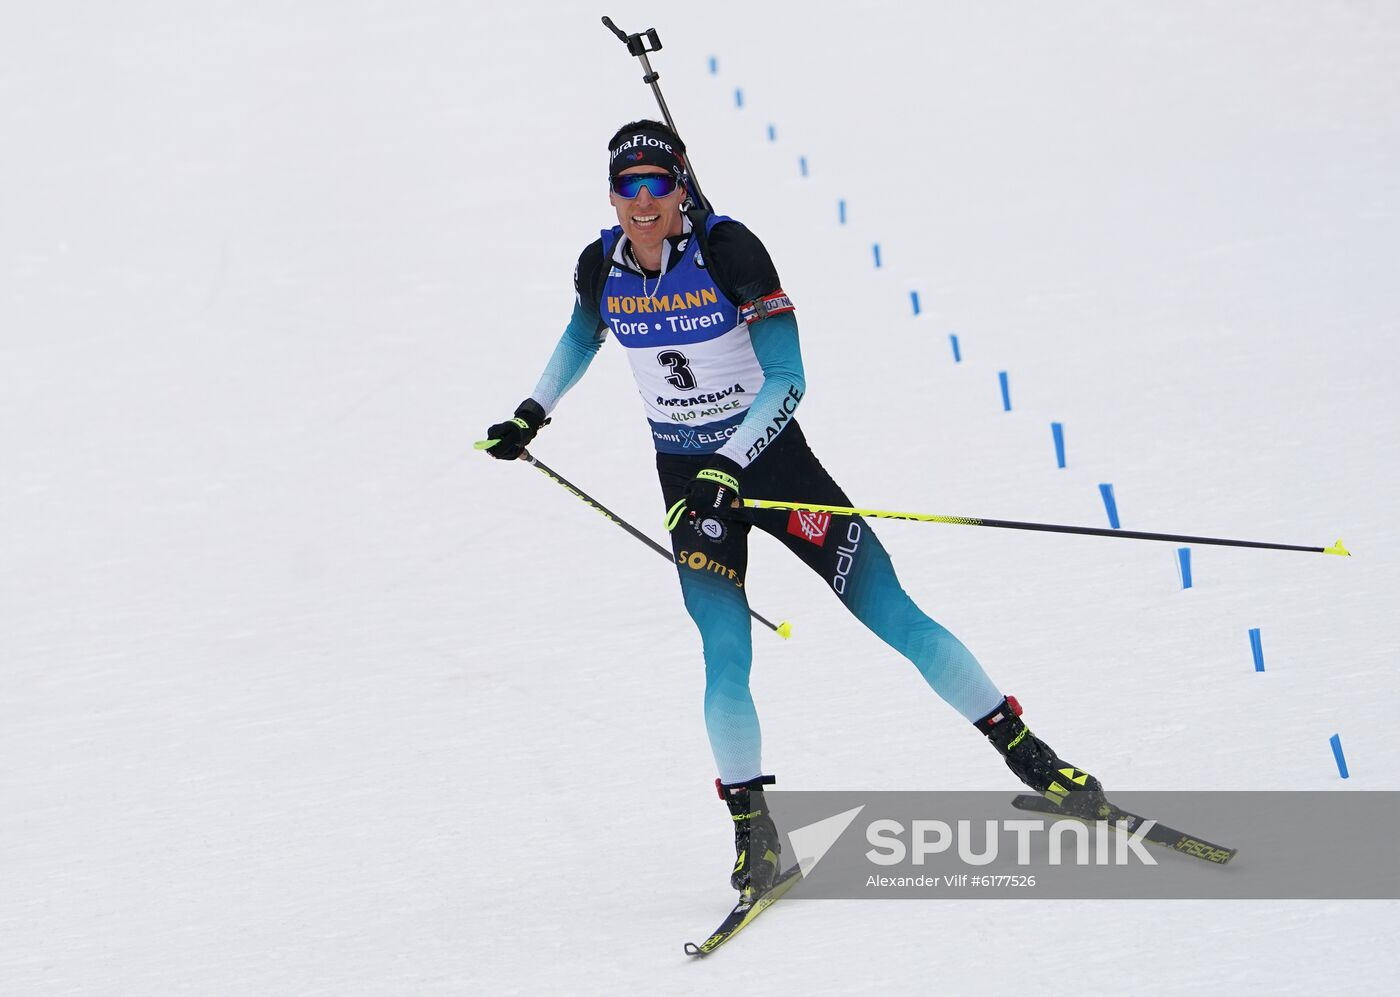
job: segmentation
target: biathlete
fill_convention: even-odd
[[[655,442],[656,462],[684,603],[701,636],[706,674],[704,718],[718,772],[717,787],[734,820],[736,859],[730,882],[747,897],[763,891],[778,875],[779,835],[766,808],[763,787],[775,780],[762,772],[760,727],[749,685],[752,651],[749,609],[745,592],[748,533],[755,527],[773,536],[821,576],[847,609],[880,638],[911,661],[935,692],[987,737],[1022,782],[1076,815],[1093,817],[1108,812],[1099,780],[1061,759],[1022,722],[1016,699],[1002,695],[965,644],[921,611],[901,586],[886,551],[864,518],[736,507],[740,494],[850,507],[850,500],[814,456],[794,415],[806,392],[795,312],[763,243],[734,219],[696,210],[688,203],[685,145],[664,123],[644,119],[622,126],[608,143],[610,200],[619,222],[582,250],[574,276],[574,311],[537,385],[510,420],[489,427],[492,457],[518,459],[569,389],[578,382],[610,333],[625,348]]]

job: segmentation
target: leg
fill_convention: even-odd
[[[754,524],[782,541],[830,585],[847,608],[879,637],[910,660],[937,694],[986,735],[1012,771],[1027,785],[1073,814],[1096,815],[1106,805],[1098,779],[1062,760],[1020,720],[1020,705],[1000,693],[970,651],[950,632],[924,614],[901,587],[888,555],[866,522],[860,517],[824,517],[778,511],[754,512]],[[750,495],[777,499],[800,498],[817,504],[851,506],[849,499],[811,453],[795,424],[751,468],[744,485]]]
[[[748,684],[752,659],[751,626],[747,602],[742,589],[710,572],[708,566],[721,562],[710,561],[705,553],[684,551],[686,562],[679,564],[682,592],[686,607],[701,634],[706,676],[704,703],[705,724],[720,777],[726,783],[745,782],[761,773],[761,736],[759,722]]]
[[[1003,697],[969,649],[944,627],[924,614],[900,585],[889,556],[869,525],[860,517],[826,517],[780,511],[760,511],[753,514],[754,525],[776,537],[821,576],[853,614],[887,644],[910,660],[935,692],[972,723],[993,710]],[[778,499],[792,497],[829,505],[850,505],[850,500],[811,453],[797,425],[791,425],[751,469],[745,480],[745,490],[753,495]]]
[[[846,519],[844,542],[837,546],[838,555],[829,581],[846,608],[878,637],[913,663],[932,690],[970,722],[975,722],[996,706],[1003,697],[969,649],[953,634],[922,611],[901,587],[888,553],[863,518]]]
[[[704,708],[707,732],[720,777],[717,782],[734,824],[736,859],[730,883],[747,898],[769,887],[777,875],[781,848],[776,828],[768,812],[762,786],[773,780],[761,776],[761,732],[749,685],[752,658],[751,623],[744,587],[749,525],[735,522],[719,538],[711,538],[681,525],[671,536],[685,604],[701,635],[706,672]],[[679,498],[687,482],[704,464],[693,458],[658,455],[658,468],[667,509]]]
[[[681,526],[671,536],[685,606],[700,633],[706,672],[704,711],[707,732],[722,783],[746,783],[761,774],[761,736],[757,715],[748,684],[752,660],[751,623],[744,585],[747,557],[747,524],[736,524],[718,541],[702,536]],[[695,471],[704,466],[694,458],[658,455],[657,462],[666,508],[676,501]]]

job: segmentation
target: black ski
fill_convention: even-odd
[[[1142,834],[1143,840],[1204,861],[1219,864],[1227,863],[1237,854],[1237,849],[1224,847],[1159,823],[1155,823]],[[1067,813],[1060,807],[1040,796],[1024,794],[1013,799],[1012,804],[1019,809],[1072,818],[1088,823],[1094,823],[1086,818]],[[1124,810],[1110,803],[1111,813],[1099,819],[1108,821],[1112,828],[1131,834],[1149,819]]]
[[[794,866],[780,876],[767,891],[750,900],[741,900],[713,933],[701,944],[686,942],[684,948],[685,954],[702,959],[722,945],[754,920],[760,914],[789,891],[801,877],[800,866]]]

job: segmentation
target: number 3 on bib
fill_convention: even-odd
[[[658,353],[657,358],[659,364],[669,367],[671,372],[667,375],[666,380],[679,390],[691,390],[697,386],[697,382],[689,366],[687,357],[678,351],[669,350]]]

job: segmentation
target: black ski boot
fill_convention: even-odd
[[[731,877],[731,884],[739,891],[743,899],[748,899],[767,890],[778,877],[781,847],[778,832],[768,810],[762,786],[776,782],[773,776],[762,776],[745,783],[725,784],[716,779],[716,788],[728,807],[735,826],[736,861]]]
[[[1020,718],[1022,709],[1014,697],[1006,697],[996,709],[975,724],[1003,756],[1008,766],[1022,782],[1062,809],[1068,815],[1090,820],[1108,817],[1110,809],[1098,779],[1059,758],[1052,748],[1033,734]]]

